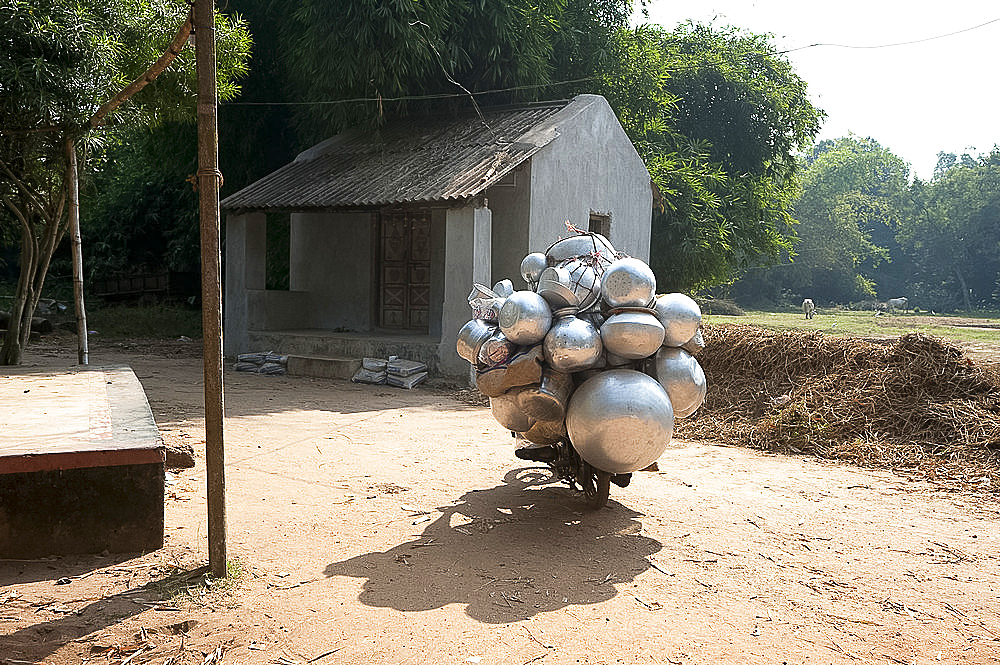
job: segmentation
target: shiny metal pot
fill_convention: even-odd
[[[569,287],[578,299],[578,306],[581,311],[587,310],[598,302],[601,296],[600,285],[600,278],[595,268],[578,259],[571,259],[560,265],[568,271],[569,279]]]
[[[561,314],[557,312],[557,319],[543,340],[543,351],[545,360],[552,369],[563,372],[575,372],[593,367],[601,357],[603,346],[599,331],[588,322],[563,309]]]
[[[565,416],[565,411],[574,387],[574,383],[571,374],[555,370],[547,367],[543,371],[542,382],[537,386],[530,386],[521,391],[518,398],[519,407],[527,415],[540,421],[562,421]]]
[[[571,287],[571,279],[569,271],[564,267],[558,266],[556,267],[549,267],[542,271],[535,291],[547,301],[553,310],[568,307],[578,307],[580,300]]]
[[[549,265],[557,265],[567,260],[580,256],[589,256],[598,255],[611,262],[617,255],[616,250],[605,236],[595,233],[581,233],[556,241],[546,250],[545,255]]]
[[[533,252],[525,256],[521,263],[520,270],[522,278],[533,288],[537,285],[540,274],[547,266],[547,260],[545,254],[540,252]]]
[[[527,346],[540,342],[544,338],[552,323],[552,312],[547,302],[539,295],[531,291],[516,291],[506,299],[498,317],[499,327],[508,340],[516,344]]]
[[[518,406],[518,396],[521,389],[515,389],[506,392],[499,396],[490,398],[491,411],[497,422],[507,429],[516,432],[526,432],[535,424],[535,420],[526,415]]]
[[[638,471],[648,466],[658,459],[671,442],[674,418],[673,409],[666,392],[654,378],[634,370],[616,369],[605,371],[588,379],[577,388],[570,400],[566,421],[568,435],[574,447],[583,459],[595,468],[615,474]]]
[[[664,335],[664,327],[653,313],[642,311],[626,311],[610,316],[600,327],[601,338],[607,352],[626,359],[639,359],[653,355],[662,344]]]
[[[613,308],[624,307],[645,307],[649,305],[655,296],[655,276],[647,264],[639,259],[627,257],[615,261],[606,270],[601,279],[601,294],[606,304]]]
[[[460,329],[456,344],[456,350],[461,357],[472,364],[476,364],[480,350],[483,345],[498,328],[481,319],[472,319]]]
[[[684,418],[695,412],[702,405],[707,393],[707,381],[704,371],[694,356],[681,348],[664,346],[658,351],[653,363],[655,378],[666,391],[672,404],[676,418]]]
[[[697,332],[702,319],[702,314],[699,306],[693,299],[683,293],[670,293],[657,296],[653,306],[657,317],[663,325],[665,332],[663,345],[673,347],[679,347],[688,342]]]

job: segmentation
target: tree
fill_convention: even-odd
[[[877,293],[892,290],[887,297],[901,294],[894,292],[904,279],[896,279],[884,266],[891,260],[900,258],[895,236],[907,208],[908,196],[908,167],[902,160],[873,140],[849,136],[830,141],[823,141],[803,157],[800,181],[801,191],[793,204],[793,214],[798,222],[796,243],[785,264],[770,269],[763,279],[772,290],[772,299],[782,293],[795,300],[808,297],[827,302],[849,302],[874,299]]]
[[[961,161],[951,159],[945,168],[938,169],[931,184],[915,183],[919,187],[914,215],[899,229],[899,240],[916,265],[912,281],[919,286],[927,307],[946,309],[958,306],[967,311],[1000,303],[1000,149],[995,148],[990,154],[976,159],[964,155]]]
[[[19,229],[21,266],[10,322],[0,354],[1,364],[18,364],[27,341],[31,316],[39,299],[52,255],[74,218],[79,169],[85,171],[90,150],[117,130],[192,117],[196,95],[194,59],[185,47],[191,28],[190,7],[180,0],[148,0],[138,3],[121,0],[3,0],[0,6],[0,42],[3,46],[0,68],[0,195],[5,207],[0,223]],[[219,98],[232,97],[237,91],[234,80],[244,72],[250,39],[240,20],[217,15],[216,26],[220,45]],[[158,78],[157,86],[147,85]]]
[[[650,25],[619,34],[616,64],[606,70],[603,89],[643,157],[661,194],[661,207],[654,212],[651,264],[661,283],[676,291],[727,283],[752,266],[775,262],[791,245],[793,221],[788,211],[795,190],[796,152],[812,142],[824,114],[807,99],[805,82],[795,74],[788,62],[771,48],[768,37],[734,29],[687,23],[670,32]]]

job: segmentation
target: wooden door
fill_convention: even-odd
[[[382,212],[380,216],[380,268],[379,325],[384,328],[406,330],[426,333],[428,329],[430,297],[430,210],[393,210]]]

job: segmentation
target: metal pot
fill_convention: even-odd
[[[557,265],[566,260],[581,256],[590,256],[597,255],[604,258],[608,261],[613,261],[617,255],[617,252],[608,239],[601,234],[593,233],[580,233],[557,241],[550,246],[545,253],[549,265]]]
[[[558,317],[543,341],[543,349],[545,360],[552,369],[563,372],[575,372],[593,367],[601,357],[603,346],[599,331],[588,322],[575,316],[573,308],[556,312]]]
[[[579,298],[571,287],[571,279],[569,271],[564,267],[547,267],[540,275],[536,292],[547,301],[553,310],[568,307],[579,307]]]
[[[693,299],[683,293],[670,293],[657,296],[653,306],[657,317],[663,325],[665,332],[663,344],[670,347],[679,347],[690,341],[697,332],[702,319],[700,307]]]
[[[702,405],[707,393],[707,383],[705,373],[695,357],[683,349],[675,347],[663,347],[657,353],[654,360],[654,368],[655,378],[666,391],[670,399],[676,418],[684,418],[695,412]]]
[[[560,265],[568,271],[569,279],[569,287],[577,297],[579,310],[583,311],[588,309],[598,302],[601,296],[600,288],[601,280],[595,268],[578,259],[571,259]]]
[[[472,364],[476,364],[480,350],[484,343],[498,328],[480,319],[472,319],[460,329],[456,344],[456,350],[461,357]]]
[[[531,291],[516,291],[506,299],[499,315],[499,326],[508,340],[516,344],[527,346],[540,342],[544,338],[552,323],[552,314],[548,303],[539,295]]]
[[[615,474],[633,472],[645,468],[657,460],[671,442],[674,418],[673,408],[665,390],[655,379],[635,370],[616,369],[606,371],[590,378],[577,388],[570,400],[566,420],[568,435],[574,447],[583,459],[595,468]]]
[[[518,395],[521,389],[515,389],[504,393],[497,397],[490,397],[490,403],[491,411],[497,422],[507,429],[516,432],[526,432],[535,424],[535,420],[526,415],[518,406]]]
[[[525,256],[521,263],[520,270],[522,277],[533,289],[537,285],[540,274],[547,266],[547,260],[545,254],[538,252],[533,252]]]
[[[649,305],[655,296],[655,275],[646,263],[636,258],[626,257],[616,261],[607,268],[601,279],[601,293],[605,303],[612,308],[625,307],[645,307]]]
[[[547,367],[543,372],[542,382],[537,386],[529,387],[520,392],[518,402],[520,409],[527,415],[540,421],[562,421],[565,416],[565,411],[574,387],[572,375],[558,371]]]
[[[504,279],[497,282],[493,287],[492,291],[500,298],[506,298],[514,293],[514,288],[510,279]]]
[[[663,342],[664,327],[653,313],[644,311],[625,311],[611,316],[601,325],[600,332],[605,348],[608,352],[626,359],[640,359],[654,354]]]

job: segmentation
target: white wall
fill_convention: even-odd
[[[531,228],[529,239],[530,251],[544,251],[552,242],[567,235],[566,220],[587,231],[591,212],[611,215],[610,239],[615,248],[648,262],[652,201],[649,174],[606,100],[599,95],[581,95],[549,120],[550,127],[539,128],[539,132],[555,130],[558,136],[532,157],[531,176]]]
[[[488,208],[470,206],[446,210],[445,264],[441,342],[439,348],[439,370],[445,374],[460,375],[468,373],[469,363],[457,354],[456,345],[459,331],[472,316],[468,303],[468,296],[474,283],[491,284],[490,262],[491,256],[491,212]]]
[[[513,177],[514,186],[506,185],[493,186],[485,192],[492,215],[492,241],[491,284],[503,279],[510,279],[516,290],[529,288],[520,275],[520,264],[525,255],[532,251],[544,251],[545,247],[539,248],[529,248],[529,225],[531,185],[531,166],[529,161],[516,168]]]

